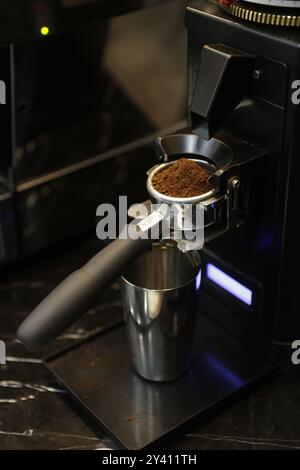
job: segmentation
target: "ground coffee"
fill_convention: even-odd
[[[161,171],[156,173],[152,179],[153,187],[159,192],[168,196],[183,198],[184,197],[191,197],[203,194],[213,189],[208,180],[209,173],[207,171],[194,161],[186,158],[181,158],[181,159],[170,165]]]

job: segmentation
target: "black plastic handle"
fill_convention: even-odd
[[[106,287],[107,287],[119,277],[126,266],[135,258],[141,254],[150,250],[151,246],[150,240],[141,238],[135,239],[119,239],[112,242],[97,254],[84,266],[70,275],[43,300],[23,322],[18,329],[17,336],[22,343],[29,349],[33,351],[41,349],[64,331],[84,314],[92,305]]]

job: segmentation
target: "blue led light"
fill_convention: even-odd
[[[207,363],[227,382],[228,382],[237,387],[241,387],[241,386],[245,385],[245,380],[234,372],[216,357],[212,354],[206,352],[205,356]]]
[[[249,306],[253,305],[252,304],[253,293],[252,291],[211,263],[208,263],[206,269],[206,274],[208,279],[209,279],[222,288]]]
[[[200,287],[201,283],[201,269],[200,269],[197,275],[195,281],[196,279],[196,290],[198,291]]]

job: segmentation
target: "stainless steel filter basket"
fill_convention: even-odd
[[[133,366],[136,372],[144,378],[154,381],[170,381],[182,375],[188,368],[191,360],[194,328],[200,281],[200,272],[198,267],[193,266],[187,256],[177,250],[176,246],[170,243],[154,245],[152,251],[136,259],[122,276],[121,280],[124,314]]]

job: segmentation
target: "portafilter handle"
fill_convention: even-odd
[[[63,332],[84,314],[107,287],[119,277],[126,266],[137,257],[145,252],[151,250],[151,241],[147,238],[127,238],[117,238],[103,249],[81,268],[71,274],[46,297],[21,324],[17,332],[17,337],[27,348],[33,351],[41,349]]]

